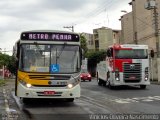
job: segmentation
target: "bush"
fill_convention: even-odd
[[[6,85],[5,84],[5,80],[0,79],[0,86]]]

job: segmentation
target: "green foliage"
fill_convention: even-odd
[[[15,74],[16,70],[16,61],[14,57],[12,56],[8,56],[10,55],[0,53],[0,67],[1,69],[3,65],[7,67],[7,68],[10,72]]]
[[[96,71],[97,63],[98,63],[106,58],[106,51],[104,50],[100,50],[102,51],[89,51],[87,52],[85,57],[88,58],[88,69],[92,76],[94,77],[96,75]]]
[[[97,63],[96,64],[101,61],[105,59],[106,55],[106,51],[104,50],[100,50],[102,51],[91,51],[86,53],[86,57],[91,60],[95,60],[93,61]]]
[[[4,85],[5,85],[5,80],[0,80],[0,87]]]
[[[11,73],[15,75],[16,73],[16,60],[14,56],[11,56],[9,62],[7,66],[7,68]]]
[[[0,66],[1,68],[4,64],[4,66],[8,65],[10,58],[10,56],[9,55],[0,53]]]
[[[88,49],[87,46],[87,39],[85,38],[86,37],[81,34],[80,37],[80,41],[81,47],[84,51],[84,56],[86,54]]]

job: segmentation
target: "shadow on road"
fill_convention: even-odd
[[[117,91],[122,90],[147,90],[147,87],[146,89],[142,89],[138,86],[129,86],[123,85],[125,86],[121,85],[123,86],[115,86],[110,90],[116,90],[114,91],[119,90]]]
[[[74,102],[68,102],[64,100],[59,99],[61,100],[57,99],[59,100],[51,99],[28,99],[26,103],[24,105],[25,108],[32,108],[37,107],[35,108],[41,107],[45,108],[46,106],[46,108],[51,107],[66,107],[75,106]]]

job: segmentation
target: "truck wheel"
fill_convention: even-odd
[[[103,81],[102,85],[103,83],[103,86],[106,86],[106,81]]]
[[[97,82],[99,78],[98,77],[98,73],[97,71],[96,78],[97,76]]]
[[[142,89],[146,89],[146,85],[140,85],[141,90]]]
[[[113,89],[115,87],[110,84],[110,81],[108,81],[108,87],[109,89]]]
[[[104,82],[100,79],[98,79],[98,84],[100,87],[103,83]]]

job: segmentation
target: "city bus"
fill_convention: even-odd
[[[16,58],[17,64],[17,69],[15,87],[15,95],[21,98],[24,103],[33,98],[47,98],[64,99],[69,102],[73,102],[75,98],[80,98],[80,76],[82,60],[82,50],[80,46],[80,39],[79,34],[71,32],[51,30],[45,31],[47,30],[34,30],[32,31],[25,31],[21,33],[20,38],[16,43],[13,48],[14,53],[13,53]]]

